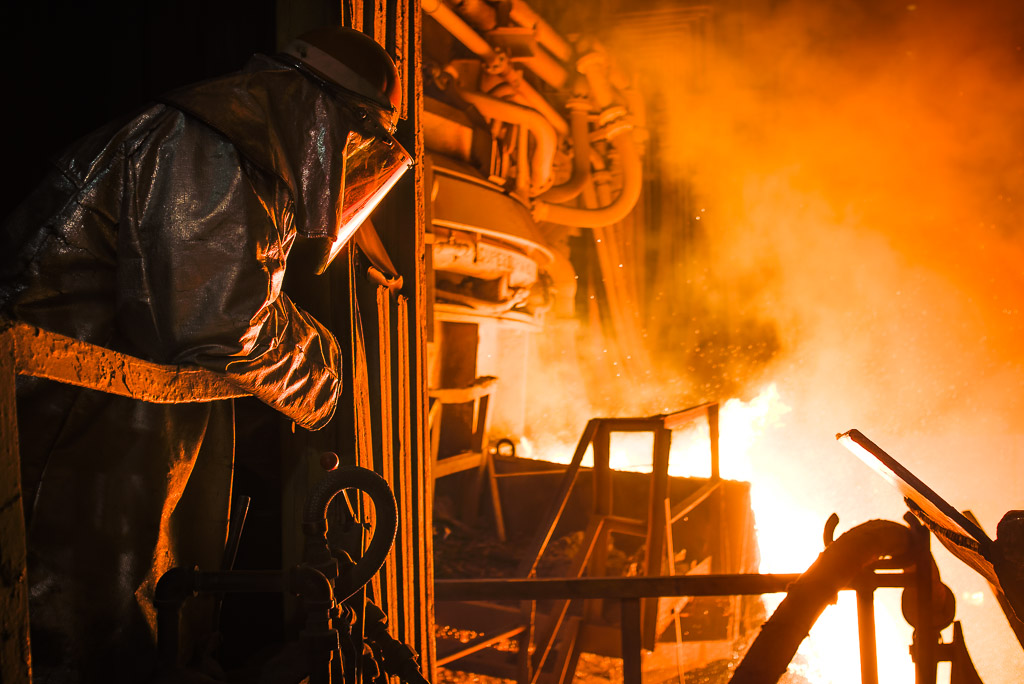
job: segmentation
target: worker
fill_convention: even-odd
[[[396,67],[385,51],[361,32],[333,27],[308,32],[274,57],[255,55],[241,72],[174,91],[140,114],[87,136],[59,158],[49,176],[4,223],[0,232],[0,315],[160,364],[192,364],[221,373],[226,380],[309,430],[321,429],[332,417],[341,389],[342,359],[333,335],[280,291],[292,247],[309,251],[314,270],[321,273],[411,161],[392,136],[402,102]],[[34,378],[18,378],[17,403],[27,535],[33,668],[37,682],[141,682],[153,677],[155,664],[154,584],[172,565],[219,569],[224,548],[232,476],[234,431],[232,402],[154,404]]]

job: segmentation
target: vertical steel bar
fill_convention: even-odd
[[[711,465],[711,480],[717,480],[720,478],[719,425],[719,404],[712,404],[707,407],[707,417],[709,428],[710,451]]]
[[[676,574],[674,541],[672,527],[671,499],[667,496],[664,500],[665,516],[665,522],[667,573],[674,576]],[[682,660],[682,631],[678,605],[678,599],[672,609],[672,613],[676,640],[675,659],[678,679],[680,684],[684,683],[684,674]]]
[[[620,601],[621,611],[621,645],[623,665],[623,684],[641,684],[642,678],[641,643],[641,621],[640,600],[636,598],[625,598]]]
[[[600,515],[610,515],[612,511],[612,488],[610,462],[610,436],[608,428],[603,422],[599,422],[593,441],[594,474],[593,478],[594,488],[594,513]]]
[[[583,456],[593,439],[600,421],[596,419],[590,419],[578,444],[572,460],[563,477],[559,491],[552,503],[542,525],[536,534],[517,572],[518,577],[529,578],[535,575],[537,565],[550,539],[567,504],[569,496],[575,484]]]
[[[377,355],[379,394],[378,418],[380,439],[379,472],[386,481],[393,484],[397,501],[401,504],[406,482],[395,479],[393,394],[391,293],[388,287],[378,285],[375,294],[377,310]],[[397,630],[400,623],[398,613],[401,602],[398,580],[399,574],[397,563],[407,551],[402,535],[397,535],[395,553],[388,554],[382,573],[383,582],[381,604],[390,619],[387,626],[388,633],[395,637],[401,636]]]
[[[517,636],[518,648],[517,664],[518,668],[518,682],[524,683],[532,681],[532,673],[534,641],[536,629],[537,605],[536,601],[525,600],[520,603],[523,614],[524,630]]]
[[[552,605],[544,629],[537,631],[536,650],[532,672],[529,684],[536,684],[547,660],[570,607],[571,599],[561,599]],[[597,540],[601,539],[601,533],[604,527],[605,518],[601,516],[592,516],[584,535],[580,550],[567,574],[570,577],[581,577],[585,572],[596,544]]]
[[[874,605],[874,590],[869,586],[863,586],[856,589],[858,617],[858,632],[859,636],[861,673],[862,684],[878,684],[878,673]]]
[[[420,535],[431,534],[432,526],[418,512],[418,498],[430,491],[414,475],[412,446],[411,403],[416,395],[410,385],[410,367],[407,300],[399,295],[395,301],[394,334],[394,390],[392,395],[395,406],[395,466],[399,472],[400,492],[400,519],[404,522],[400,527],[401,568],[402,573],[398,580],[402,591],[403,600],[402,641],[412,644],[418,653],[422,647],[419,623],[421,619],[419,614],[426,610],[425,598],[422,594],[422,571],[416,567],[419,554]]]
[[[502,542],[506,542],[506,531],[498,481],[493,457],[489,454],[483,455],[487,465],[487,470],[486,475],[488,480],[496,531],[498,537]]]
[[[935,617],[933,611],[933,590],[934,578],[933,561],[930,551],[930,534],[927,529],[919,525],[915,528],[917,549],[917,560],[914,570],[917,595],[916,600],[916,622],[914,636],[914,652],[916,684],[935,684],[937,676],[937,650],[938,632],[935,628]]]
[[[664,503],[668,493],[668,473],[671,432],[662,426],[654,430],[653,458],[648,505],[648,525],[646,541],[645,576],[662,576],[664,546],[667,520]],[[643,642],[646,648],[653,650],[654,646],[659,598],[649,598],[644,601]]]
[[[612,476],[610,466],[610,435],[606,426],[601,422],[594,437],[593,443],[594,461],[593,484],[593,516],[611,516],[613,508],[613,495]],[[608,555],[609,537],[610,533],[607,527],[603,525],[595,548],[589,574],[593,576],[604,576],[606,572]],[[603,610],[603,601],[596,599],[584,603],[584,616],[588,619],[596,619]]]
[[[0,502],[4,502],[0,509],[0,624],[0,680],[5,684],[31,684],[31,659],[30,655],[28,593],[26,566],[26,535],[21,487],[19,449],[16,409],[14,344],[10,330],[0,332],[0,432]]]

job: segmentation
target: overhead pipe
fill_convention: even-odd
[[[482,60],[488,73],[512,86],[522,99],[524,104],[537,110],[547,119],[559,134],[568,136],[569,132],[568,124],[547,100],[522,78],[522,74],[513,68],[507,54],[495,48],[448,5],[441,0],[422,0],[421,5],[422,10],[433,18],[454,37],[475,55]]]
[[[578,60],[577,67],[578,71],[585,76],[590,87],[591,97],[598,111],[607,112],[617,104],[616,96],[624,102],[638,133],[643,133],[643,140],[646,135],[646,107],[642,93],[621,71],[616,63],[609,57],[604,48],[598,41],[588,45],[588,51]]]
[[[826,547],[815,562],[788,588],[786,597],[762,628],[731,679],[729,684],[773,684],[784,674],[803,640],[826,607],[836,601],[839,590],[849,585],[874,563],[885,558],[903,559],[906,567],[914,563],[914,554],[910,553],[913,542],[910,528],[891,521],[872,520],[852,528]]]
[[[569,136],[569,126],[567,122],[545,97],[538,92],[524,79],[521,72],[512,68],[506,57],[505,53],[498,52],[500,59],[492,64],[487,70],[489,75],[493,80],[490,84],[485,76],[481,78],[481,90],[489,92],[498,84],[507,84],[515,90],[517,98],[521,103],[538,111],[545,116],[559,134],[563,136]]]
[[[451,0],[452,9],[476,31],[482,34],[489,40],[501,43],[502,31],[498,24],[498,13],[496,7],[485,0]],[[526,66],[529,70],[554,88],[561,89],[569,78],[569,70],[542,45],[534,30],[535,46],[531,55],[514,57],[513,61]],[[491,31],[497,31],[492,36]]]
[[[560,62],[540,46],[530,56],[514,58],[514,61],[525,66],[533,73],[553,88],[560,89],[564,87],[570,76],[570,71]]]
[[[599,44],[595,44],[593,49],[578,60],[577,69],[586,77],[590,90],[591,100],[600,112],[598,125],[605,128],[605,137],[609,140],[620,159],[622,169],[623,185],[618,197],[604,206],[592,209],[567,207],[552,203],[547,197],[534,203],[533,212],[535,220],[589,228],[599,228],[614,224],[626,218],[639,200],[642,184],[642,165],[631,122],[626,116],[627,112],[625,108],[615,104],[615,92],[608,75],[609,65],[603,50]]]
[[[421,10],[430,15],[455,38],[487,64],[497,60],[497,56],[489,43],[481,36],[449,6],[441,0],[421,0]]]
[[[557,134],[547,119],[537,111],[525,106],[472,91],[463,90],[458,93],[467,103],[472,105],[486,118],[518,125],[531,134],[536,144],[530,163],[531,182],[529,190],[530,196],[536,196],[551,186],[553,174],[553,160],[557,142]]]
[[[592,49],[577,60],[577,70],[586,78],[590,88],[590,95],[598,111],[602,111],[613,105],[615,92],[609,77],[609,63],[603,49],[598,43]]]
[[[567,102],[567,108],[570,112],[570,126],[574,155],[572,175],[566,183],[552,188],[540,195],[539,199],[545,202],[555,204],[563,203],[576,198],[591,179],[591,165],[590,161],[591,153],[589,123],[589,105],[586,99],[578,98]]]
[[[473,26],[475,30],[486,32],[498,27],[498,15],[496,7],[485,0],[452,0],[453,9],[462,17]]]
[[[523,0],[512,0],[510,11],[510,18],[521,26],[533,29],[538,42],[563,62],[570,62],[573,50],[569,43],[541,17]]]
[[[623,184],[619,195],[608,205],[593,209],[569,207],[540,200],[536,201],[533,206],[533,215],[536,221],[546,221],[558,224],[588,228],[600,228],[617,223],[626,218],[633,209],[639,199],[642,185],[642,166],[637,146],[634,140],[631,128],[624,125],[611,138],[611,142],[621,161]]]

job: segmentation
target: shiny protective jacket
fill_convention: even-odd
[[[93,133],[59,159],[47,180],[8,218],[0,232],[0,311],[5,316],[162,364],[194,364],[223,373],[227,379],[309,430],[329,422],[340,392],[341,358],[333,335],[280,291],[287,258],[297,234],[330,235],[341,202],[344,144],[349,132],[345,115],[328,94],[296,70],[266,57],[255,57],[243,72],[178,91],[131,119]],[[152,674],[155,632],[154,587],[161,574],[174,565],[219,569],[225,540],[233,460],[233,405],[231,401],[157,405],[31,378],[19,379],[18,411],[28,538],[33,665],[38,682],[142,681]]]

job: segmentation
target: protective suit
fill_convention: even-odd
[[[305,428],[317,430],[331,420],[341,389],[342,360],[334,336],[280,292],[287,258],[298,234],[336,245],[352,200],[344,175],[360,159],[393,182],[404,153],[371,159],[350,152],[373,137],[365,124],[379,113],[359,97],[334,91],[287,59],[256,56],[243,72],[180,90],[132,118],[94,133],[58,160],[50,176],[6,222],[0,234],[0,314],[157,363],[198,365],[215,371]],[[143,681],[153,675],[155,626],[152,592],[161,574],[174,565],[219,569],[224,546],[232,476],[234,428],[232,400],[161,406],[32,378],[18,378],[18,413],[28,545],[33,664],[36,682]]]

